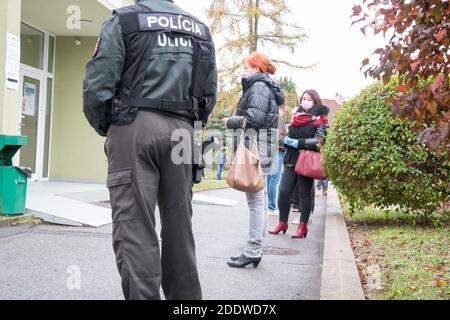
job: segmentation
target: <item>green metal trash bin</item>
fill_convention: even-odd
[[[23,136],[12,136],[0,135],[0,215],[19,215],[25,213],[25,207],[27,187],[27,172],[21,168],[14,167],[12,163],[12,159],[17,152],[22,146],[27,144],[27,137]]]

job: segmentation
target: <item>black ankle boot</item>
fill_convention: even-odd
[[[236,261],[239,260],[239,259],[244,257],[244,254],[239,255],[241,256],[233,256],[230,258],[232,261]]]
[[[244,255],[242,255],[239,259],[233,262],[228,262],[228,264],[230,267],[237,268],[245,268],[247,265],[252,264],[254,265],[252,266],[256,269],[261,261],[261,258],[249,258]]]

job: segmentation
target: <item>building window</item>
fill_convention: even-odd
[[[21,63],[35,68],[43,70],[44,58],[44,40],[45,36],[43,32],[31,27],[25,23],[21,23]]]
[[[49,36],[49,40],[48,57],[48,72],[50,73],[54,73],[54,69],[53,71],[54,65],[54,59],[55,43],[55,39],[53,36]]]

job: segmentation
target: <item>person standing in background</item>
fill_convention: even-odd
[[[317,183],[317,189],[318,191],[322,190],[322,194],[325,196],[327,196],[328,186],[328,180],[326,179],[324,180],[318,180]]]
[[[284,144],[284,140],[287,134],[286,125],[284,121],[284,117],[286,110],[286,105],[284,104],[280,106],[279,113],[279,150],[276,152],[271,170],[267,178],[268,204],[269,215],[278,215],[279,213],[277,204],[278,198],[278,191],[280,180],[283,170],[283,160],[286,152],[286,148]]]
[[[222,180],[222,174],[226,160],[226,155],[222,148],[217,153],[216,159],[217,163],[217,177],[216,175],[217,180]]]

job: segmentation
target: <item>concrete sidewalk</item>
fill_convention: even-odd
[[[109,192],[105,184],[99,184],[79,183],[50,181],[52,182],[30,182],[27,191],[26,205],[27,213],[48,223],[58,225],[81,227],[93,227],[98,228],[112,223],[109,201]],[[232,207],[238,205],[235,201],[208,196],[202,193],[194,193],[193,199],[193,203],[219,205]]]
[[[197,247],[197,258],[204,299],[211,300],[235,300],[239,299],[258,300],[271,300],[320,299],[326,210],[327,204],[325,197],[320,196],[316,197],[316,209],[307,239],[294,240],[289,237],[295,230],[296,226],[291,224],[288,234],[277,236],[267,235],[263,260],[258,268],[236,269],[229,268],[226,263],[231,255],[236,255],[241,253],[247,239],[248,229],[248,211],[244,194],[230,189],[202,192],[206,196],[237,201],[235,206],[231,207],[194,204],[194,213],[193,224]],[[5,299],[122,299],[120,280],[116,268],[112,249],[111,224],[97,229],[55,226],[51,225],[30,226],[25,225],[0,229],[0,300]],[[81,290],[70,290],[74,277],[80,270]],[[277,223],[278,217],[269,217],[268,227],[272,227]],[[291,216],[290,221],[299,216]]]

